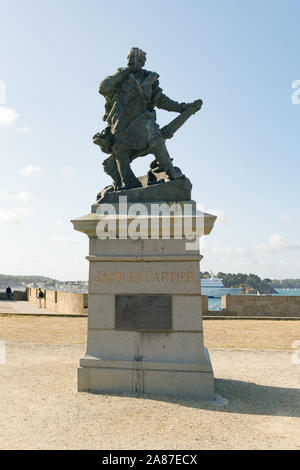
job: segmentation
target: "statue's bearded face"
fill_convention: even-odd
[[[138,48],[131,48],[129,52],[127,57],[128,61],[128,66],[133,70],[137,70],[141,69],[145,65],[146,59],[146,53],[140,49]]]

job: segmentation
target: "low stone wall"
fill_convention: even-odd
[[[211,311],[206,308],[205,300],[203,298],[203,316],[228,316],[251,317],[281,317],[300,318],[300,296],[277,296],[265,295],[259,296],[253,295],[235,295],[231,296],[222,296],[222,310],[218,311]]]
[[[37,295],[38,293],[38,289],[34,288],[28,288],[27,295],[27,300],[32,303],[38,304],[38,299]],[[44,293],[47,291],[43,291]],[[43,303],[45,303],[44,301]],[[44,304],[43,306],[45,306]]]
[[[288,317],[293,318],[300,317],[300,296],[268,296],[235,295],[233,296],[222,296],[222,310],[216,311],[208,310],[208,296],[202,296],[202,311],[204,317],[262,317]],[[43,301],[43,307],[55,312],[65,314],[88,314],[88,294],[72,293],[68,292],[45,290],[45,298]],[[38,304],[38,289],[32,288],[28,288],[28,301],[33,303]],[[18,300],[25,300],[21,298]]]
[[[87,314],[88,298],[88,294],[74,293],[48,290],[44,290],[45,297],[42,302],[42,306],[54,312],[64,314]],[[38,304],[38,289],[32,288],[28,288],[28,301],[32,303]]]
[[[210,311],[208,309],[208,296],[203,295],[201,296],[202,298],[202,315],[208,315]]]
[[[27,300],[27,291],[21,291],[13,290],[13,294],[11,300]],[[5,292],[1,292],[0,295],[0,300],[7,300],[7,297]]]

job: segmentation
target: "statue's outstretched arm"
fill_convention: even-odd
[[[179,103],[169,98],[164,94],[162,93],[156,103],[156,106],[161,109],[162,109],[169,111],[182,113],[185,109],[185,103]]]
[[[114,75],[110,76],[109,76],[101,82],[100,81],[99,89],[99,93],[105,96],[110,95],[115,89],[127,76],[130,72],[129,66],[125,68],[120,68]]]

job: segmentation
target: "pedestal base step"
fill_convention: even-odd
[[[202,363],[170,363],[135,361],[117,361],[103,360],[93,357],[87,357],[81,359],[80,363],[81,367],[78,368],[78,391],[90,391],[106,393],[141,393],[196,398],[206,400],[212,400],[214,396],[214,383],[212,367],[208,356],[206,361]]]

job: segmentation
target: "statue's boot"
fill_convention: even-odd
[[[183,175],[179,175],[175,169],[173,165],[163,138],[156,138],[151,144],[150,148],[158,163],[159,167],[167,174],[170,180],[178,179],[183,177]]]
[[[115,190],[118,190],[122,185],[121,179],[117,165],[115,158],[112,154],[109,157],[104,160],[102,164],[103,164],[104,171],[113,179]]]
[[[130,158],[129,153],[126,146],[121,144],[115,144],[113,149],[115,157],[117,167],[121,180],[122,185],[120,189],[131,189],[143,186],[141,183],[136,177],[133,172],[130,166]]]

